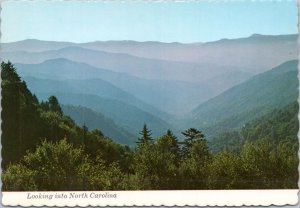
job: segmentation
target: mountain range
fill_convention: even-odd
[[[271,111],[275,108],[280,108],[296,100],[298,96],[297,63],[297,35],[289,35],[269,36],[256,34],[246,38],[236,39],[223,39],[215,42],[186,44],[176,43],[117,41],[82,43],[57,42],[33,40],[26,40],[13,43],[3,43],[0,54],[3,60],[9,60],[14,63],[19,74],[23,77],[31,91],[44,100],[51,95],[55,95],[63,105],[63,110],[80,125],[86,123],[89,128],[100,128],[106,135],[117,138],[121,143],[131,144],[138,137],[138,133],[145,122],[152,131],[153,136],[159,136],[168,129],[175,129],[174,132],[178,137],[185,128],[194,127],[203,130],[206,135],[210,137],[227,130],[240,128],[246,123]]]
[[[56,41],[43,41],[31,39],[10,43],[2,43],[1,52],[17,51],[40,52],[50,50],[59,50],[68,47],[78,47],[112,53],[128,54],[137,57],[141,57],[151,59],[157,59],[171,61],[195,63],[213,63],[222,66],[233,66],[245,68],[245,70],[250,69],[252,73],[265,71],[278,65],[288,60],[297,58],[297,34],[285,35],[266,35],[254,34],[251,36],[238,39],[222,39],[218,41],[203,43],[193,43],[189,44],[177,43],[166,43],[150,41],[146,42],[126,41],[98,41],[86,43],[54,42]]]
[[[73,93],[79,94],[94,95],[98,96],[105,99],[115,100],[142,109],[147,112],[155,115],[159,115],[162,117],[167,117],[167,114],[159,110],[140,100],[128,93],[103,80],[99,79],[79,80],[62,80],[40,79],[32,77],[23,77],[30,89],[38,94],[41,93],[49,93],[49,94],[58,92],[67,94],[68,93],[72,94]]]
[[[83,48],[76,46],[72,46],[56,50],[51,50],[39,52],[14,51],[6,52],[4,51],[0,52],[1,55],[4,60],[9,60],[15,63],[38,64],[50,59],[65,58],[73,61],[85,63],[95,67],[107,69],[117,72],[125,73],[142,78],[146,79],[177,80],[195,82],[203,81],[226,72],[237,71],[245,71],[245,68],[233,66],[219,65],[212,63],[195,63],[171,61],[156,59],[143,58],[121,53],[113,53]]]
[[[201,103],[226,90],[233,86],[246,80],[252,76],[250,73],[236,71],[222,74],[199,83],[174,80],[150,80],[141,78],[124,73],[93,67],[84,63],[79,63],[61,58],[48,60],[40,64],[16,64],[18,72],[23,77],[33,77],[45,80],[49,79],[54,80],[66,80],[66,83],[81,81],[81,85],[88,85],[78,90],[89,93],[101,95],[112,97],[117,89],[127,94],[126,96],[131,98],[126,99],[131,105],[134,100],[138,99],[162,111],[176,115],[183,115],[191,110]],[[39,88],[40,91],[48,90],[53,90],[53,87],[41,85]],[[167,118],[161,111],[159,114]],[[105,88],[110,84],[110,90]],[[118,95],[116,99],[122,99]],[[58,87],[57,82],[54,87]],[[102,87],[105,82],[106,87]],[[92,82],[95,85],[91,86]],[[155,114],[159,113],[156,110]],[[64,90],[62,87],[60,90]]]

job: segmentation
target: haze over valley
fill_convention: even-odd
[[[15,64],[17,71],[26,82],[30,90],[43,100],[54,94],[63,105],[63,111],[81,125],[85,124],[90,128],[99,128],[108,136],[115,138],[123,144],[133,145],[143,124],[147,124],[155,137],[163,134],[166,129],[175,129],[177,135],[188,126],[204,129],[204,133],[210,137],[227,130],[239,128],[249,121],[265,114],[276,108],[283,107],[297,99],[297,42],[297,35],[284,35],[272,36],[255,34],[249,37],[237,39],[223,39],[215,42],[183,44],[176,43],[122,41],[98,41],[86,43],[56,42],[30,39],[22,41],[2,44],[1,57]]]

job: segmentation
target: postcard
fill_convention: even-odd
[[[33,1],[1,1],[1,86],[2,202],[3,206],[203,206],[297,205],[298,201],[298,151],[299,147],[298,136],[299,125],[298,116],[298,16],[297,1],[128,1],[80,1],[37,0]]]

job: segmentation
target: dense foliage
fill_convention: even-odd
[[[262,189],[297,188],[298,174],[298,159],[297,155],[298,145],[297,135],[298,127],[298,121],[297,117],[298,107],[297,103],[293,103],[282,109],[273,112],[247,124],[238,131],[225,133],[215,140],[219,147],[211,150],[204,134],[199,129],[189,128],[182,132],[183,138],[179,139],[168,129],[164,135],[154,139],[151,132],[146,123],[141,127],[140,138],[136,138],[136,145],[134,149],[119,144],[107,137],[99,130],[95,129],[91,131],[84,125],[80,127],[76,125],[72,119],[64,115],[56,97],[52,96],[46,101],[40,103],[17,74],[13,64],[9,63],[1,63],[2,89],[2,156],[3,160],[2,165],[4,171],[2,175],[3,191],[31,191],[70,190],[139,190],[234,189]]]
[[[222,150],[226,150],[231,151],[238,153],[241,151],[241,147],[248,141],[254,142],[262,138],[268,139],[272,144],[277,145],[284,141],[290,143],[297,144],[298,122],[298,103],[295,101],[282,108],[274,110],[250,122],[246,123],[239,130],[226,131],[213,138],[210,142],[211,149],[215,152]]]

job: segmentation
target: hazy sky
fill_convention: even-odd
[[[125,40],[148,41],[177,42],[203,42],[212,41],[224,38],[236,38],[249,36],[254,33],[265,34],[288,34],[297,33],[297,1],[258,1],[213,2],[204,1],[198,2],[172,2],[168,1],[164,2],[121,1],[115,0],[114,2],[104,1],[90,2],[68,1],[36,1],[7,1],[2,4],[1,23],[2,42],[9,42],[31,38],[45,40],[65,41],[76,42],[86,42],[98,40]]]

